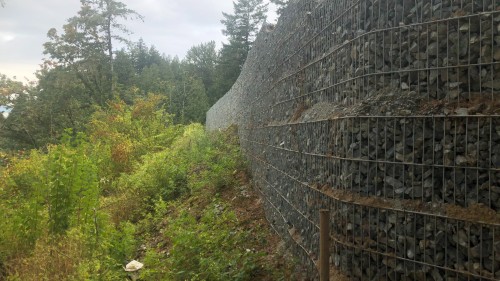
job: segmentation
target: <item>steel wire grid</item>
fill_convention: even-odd
[[[265,146],[263,156],[272,164],[281,168],[298,180],[312,184],[328,185],[337,189],[347,190],[369,196],[418,200],[425,202],[450,203],[465,207],[480,203],[496,211],[500,211],[500,118],[488,116],[438,116],[372,117],[346,117],[329,120],[252,128],[252,141]]]
[[[260,158],[250,155],[254,161],[252,167],[257,185],[261,187],[266,203],[266,215],[273,226],[280,229],[279,233],[295,244],[303,260],[309,257],[309,264],[316,262],[318,253],[319,209],[326,207],[333,211],[331,217],[332,258],[336,266],[359,280],[420,280],[435,280],[440,278],[458,280],[498,280],[500,276],[500,266],[491,258],[499,255],[499,239],[500,223],[482,223],[454,218],[442,214],[405,210],[403,206],[399,209],[371,206],[365,202],[359,202],[335,198],[291,176]],[[244,146],[255,145],[243,140]]]
[[[252,122],[260,124],[278,120],[289,120],[292,113],[285,110],[296,107],[301,103],[314,104],[321,101],[351,105],[381,93],[406,92],[415,97],[425,97],[429,100],[434,99],[459,102],[476,98],[497,99],[500,87],[498,73],[500,54],[497,54],[498,45],[484,43],[487,38],[498,37],[498,28],[494,28],[493,24],[500,16],[500,10],[474,15],[465,15],[457,18],[438,20],[426,23],[400,26],[367,32],[351,40],[346,41],[299,70],[279,80],[263,96],[263,100],[272,98],[272,103],[264,103],[258,98],[252,100],[256,108],[254,116],[259,117]],[[474,23],[479,25],[478,33],[473,35],[469,33],[449,32],[466,28]],[[449,35],[454,33],[456,44],[450,45]],[[382,43],[382,48],[377,47],[377,42],[393,42],[389,44]],[[413,44],[400,43],[404,40]],[[487,25],[489,29],[480,27]],[[498,58],[493,61],[496,53]]]
[[[223,118],[222,126],[230,122],[219,115],[228,115],[237,122],[242,145],[252,164],[252,174],[265,199],[266,214],[273,228],[292,245],[303,263],[313,272],[318,252],[318,213],[321,208],[331,209],[332,263],[357,280],[500,280],[500,274],[500,169],[500,60],[500,0],[427,0],[393,0],[325,1],[304,0],[293,2],[274,31],[259,36],[237,82],[226,96],[208,114],[209,120]]]

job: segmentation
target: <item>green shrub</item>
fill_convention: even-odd
[[[26,159],[22,159],[12,158],[10,163],[0,175],[0,213],[2,213],[2,220],[0,220],[0,266],[5,259],[18,255],[28,254],[33,248],[37,240],[42,233],[47,217],[44,208],[45,198],[47,190],[45,183],[44,170],[47,160],[46,156],[36,151],[32,151]]]
[[[94,218],[94,211],[99,205],[99,198],[100,194],[97,175],[97,167],[92,156],[89,143],[86,142],[84,134],[79,133],[73,139],[70,130],[63,137],[61,144],[49,147],[47,169],[48,198],[49,226],[51,233],[58,234],[62,234],[72,226],[79,226],[89,224],[93,224]]]
[[[137,195],[138,200],[143,200],[145,209],[151,210],[154,200],[160,196],[162,200],[167,201],[175,199],[189,191],[189,179],[192,168],[198,165],[203,153],[202,149],[205,135],[203,127],[197,123],[186,127],[182,136],[178,137],[169,148],[159,152],[149,154],[143,157],[142,164],[136,166],[135,172],[129,175],[122,175],[120,185],[129,192],[132,192]]]
[[[135,238],[136,230],[135,225],[127,221],[121,222],[116,231],[113,231],[110,238],[110,257],[116,261],[120,264],[124,264],[135,258],[135,254],[137,247],[137,242]]]
[[[95,112],[89,127],[89,136],[66,131],[58,145],[47,146],[46,153],[35,151],[18,159],[14,157],[2,162],[0,173],[0,210],[4,219],[0,221],[0,279],[15,280],[122,280],[127,277],[122,267],[132,259],[142,259],[146,266],[141,272],[143,280],[250,280],[257,270],[259,254],[247,249],[249,233],[238,229],[238,223],[235,214],[227,210],[227,206],[212,197],[223,189],[237,184],[237,172],[245,168],[236,139],[230,134],[215,135],[207,134],[201,124],[182,126],[170,125],[171,117],[158,107],[159,99],[152,97],[129,106],[120,101],[110,102],[109,108]],[[157,241],[141,256],[137,256],[137,246],[152,240]],[[199,204],[194,212],[188,204]]]
[[[165,234],[171,243],[170,254],[166,260],[169,280],[250,280],[257,267],[257,261],[259,254],[246,249],[248,234],[238,229],[236,216],[233,212],[226,210],[226,206],[217,199],[203,210],[203,215],[198,219],[186,211],[182,211],[177,217],[170,220]]]
[[[99,164],[100,170],[100,178],[105,178],[109,180],[119,177],[121,173],[130,173],[134,171],[134,166],[139,162],[144,155],[164,150],[169,147],[172,143],[183,131],[182,126],[172,124],[172,116],[166,112],[161,106],[162,100],[160,96],[152,95],[145,99],[139,99],[135,101],[134,105],[130,106],[121,100],[109,101],[107,109],[99,110],[94,113],[88,126],[90,138],[100,156]]]
[[[142,280],[155,281],[159,281],[170,280],[168,277],[168,273],[167,266],[165,262],[166,256],[160,253],[155,249],[148,249],[143,259],[144,264],[144,268],[140,271],[140,279]]]

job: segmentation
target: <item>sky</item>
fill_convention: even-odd
[[[222,18],[222,12],[233,13],[233,7],[232,0],[121,0],[129,8],[134,10],[144,17],[144,21],[134,20],[124,22],[129,30],[134,33],[128,37],[132,41],[138,41],[141,37],[147,45],[154,45],[162,54],[183,58],[190,47],[212,40],[216,41],[219,47],[225,39],[221,32],[223,25],[219,22]],[[43,43],[48,41],[46,34],[49,29],[53,27],[60,31],[68,18],[75,16],[79,10],[80,0],[5,0],[5,6],[0,8],[0,74],[4,74],[13,79],[24,82],[35,79],[34,72],[38,69],[43,57]],[[270,5],[269,10],[268,22],[275,21],[274,9]]]

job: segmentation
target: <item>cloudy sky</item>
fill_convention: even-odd
[[[206,41],[215,40],[220,45],[224,38],[221,32],[223,27],[220,21],[222,17],[222,11],[232,13],[233,9],[232,0],[121,0],[129,7],[144,16],[144,22],[139,20],[129,21],[125,24],[134,34],[130,36],[130,40],[135,41],[142,37],[146,44],[155,46],[162,53],[182,58],[190,47]],[[67,19],[77,14],[80,4],[80,0],[5,0],[5,6],[0,9],[0,73],[5,74],[11,78],[16,76],[16,80],[25,81],[25,77],[32,80],[37,69],[43,57],[43,43],[48,41],[46,35],[48,30],[53,27],[60,30]],[[267,21],[275,21],[275,15],[271,12]]]

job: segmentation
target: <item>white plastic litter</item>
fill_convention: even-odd
[[[143,264],[135,260],[133,260],[127,264],[125,268],[125,271],[129,272],[133,272],[138,270],[142,268],[143,266]]]

